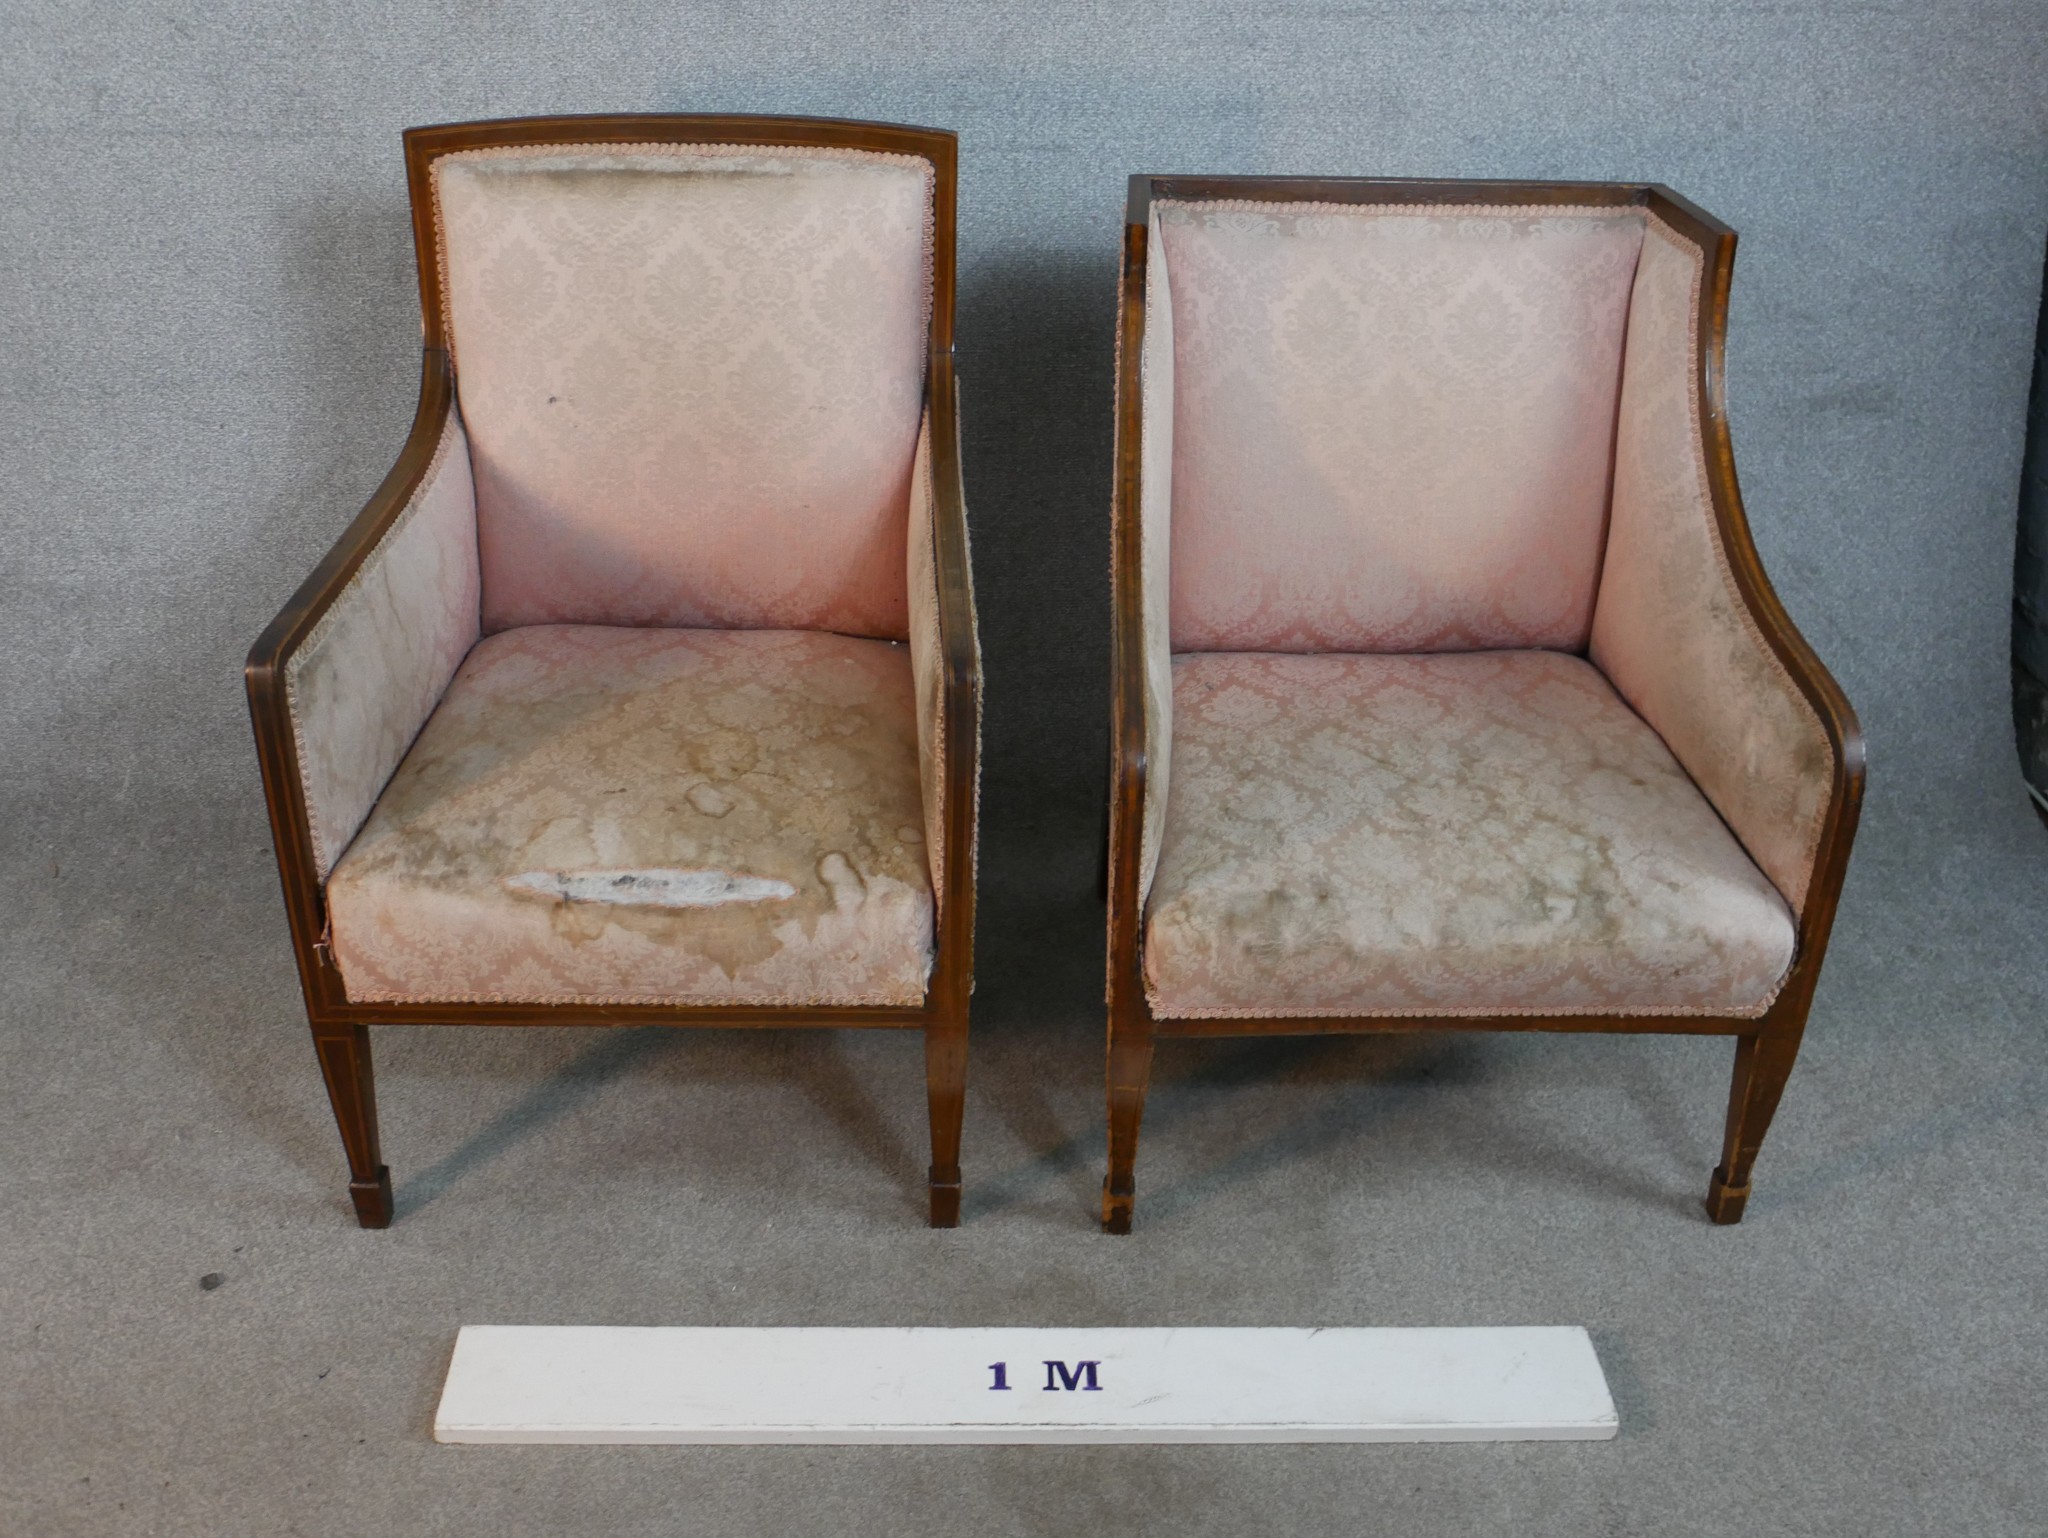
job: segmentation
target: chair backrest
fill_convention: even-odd
[[[1168,196],[1153,204],[1171,285],[1174,336],[1170,626],[1174,650],[1409,651],[1528,647],[1583,650],[1593,615],[1608,511],[1619,383],[1630,293],[1645,226],[1640,208],[1612,205],[1290,201]]]
[[[604,134],[591,141],[438,146],[414,170],[430,342],[438,325],[451,352],[474,471],[485,632],[538,623],[819,629],[896,639],[906,636],[906,544],[910,480],[921,417],[933,298],[934,163],[922,155],[833,144],[626,141]]]

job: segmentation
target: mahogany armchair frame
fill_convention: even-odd
[[[959,1158],[967,1056],[975,889],[975,827],[981,674],[961,477],[954,366],[957,140],[949,131],[857,121],[726,115],[593,115],[486,121],[410,129],[404,139],[423,320],[423,369],[416,417],[396,463],[362,511],[258,639],[246,660],[245,680],[292,942],[314,1044],[347,1155],[352,1203],[362,1227],[385,1228],[393,1216],[392,1185],[380,1151],[369,1029],[370,1025],[553,1025],[781,1028],[862,1027],[922,1030],[932,1153],[928,1181],[931,1226],[957,1225],[961,1190]],[[935,955],[922,1006],[755,1007],[536,1003],[367,1003],[350,1001],[328,942],[328,919],[286,696],[286,664],[407,504],[428,469],[457,393],[440,285],[429,168],[442,155],[484,146],[692,143],[837,147],[920,156],[933,166],[932,291],[925,402],[929,417],[944,721],[945,824],[944,893],[935,913]]]
[[[1113,534],[1113,693],[1108,922],[1108,1170],[1103,1187],[1102,1222],[1107,1232],[1129,1233],[1135,1202],[1134,1162],[1155,1044],[1158,1038],[1457,1030],[1672,1033],[1735,1036],[1736,1052],[1721,1162],[1712,1173],[1705,1206],[1714,1223],[1739,1222],[1751,1190],[1752,1168],[1798,1053],[1841,890],[1864,787],[1864,744],[1858,720],[1841,689],[1794,626],[1765,574],[1746,519],[1735,472],[1723,391],[1725,339],[1736,232],[1661,184],[1338,178],[1136,176],[1129,181],[1120,295]],[[1154,199],[1643,207],[1702,251],[1704,288],[1696,358],[1713,514],[1742,599],[1768,643],[1818,715],[1834,753],[1833,777],[1790,973],[1770,1008],[1759,1018],[1653,1015],[1317,1017],[1161,1019],[1152,1015],[1144,984],[1140,844],[1147,767],[1139,505],[1142,453],[1141,373],[1150,216]]]

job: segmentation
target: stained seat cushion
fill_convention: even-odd
[[[501,631],[475,646],[334,872],[328,890],[333,949],[351,1000],[575,1001],[914,1005],[922,1001],[933,942],[911,668],[904,645],[821,633],[538,626]]]
[[[1427,655],[1190,654],[1174,658],[1174,768],[1158,870],[1147,910],[1144,973],[1158,1017],[1639,1013],[1757,1016],[1770,1004],[1792,960],[1795,928],[1787,906],[1654,733],[1586,660],[1557,652],[1526,651]]]

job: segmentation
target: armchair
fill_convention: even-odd
[[[1740,1220],[1757,1153],[1797,1054],[1843,879],[1864,783],[1863,739],[1848,701],[1790,622],[1762,571],[1737,491],[1721,388],[1734,232],[1661,186],[1593,184],[1133,177],[1130,186],[1120,311],[1114,528],[1115,680],[1110,838],[1107,1230],[1130,1231],[1137,1141],[1155,1043],[1160,1037],[1437,1029],[1676,1032],[1733,1035],[1738,1046],[1723,1150],[1705,1204],[1716,1223]]]
[[[393,1194],[380,1150],[368,1027],[381,1024],[863,1026],[922,1030],[931,1134],[930,1222],[958,1222],[974,891],[980,666],[960,478],[952,351],[956,138],[942,131],[792,118],[644,116],[532,119],[411,129],[405,138],[424,326],[422,392],[412,433],[383,486],[251,650],[246,683],[299,977],[363,1227],[389,1224]]]

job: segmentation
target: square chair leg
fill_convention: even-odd
[[[315,1047],[348,1160],[351,1175],[349,1191],[360,1227],[376,1229],[389,1227],[394,1209],[389,1171],[380,1160],[373,1068],[367,1027],[357,1024],[333,1028],[314,1027]]]
[[[964,1025],[931,1023],[924,1027],[932,1162],[928,1172],[929,1226],[949,1229],[959,1224],[962,1180],[959,1159],[962,1132],[967,1058],[967,1031]]]
[[[1148,1021],[1119,1021],[1112,1017],[1108,1055],[1108,1127],[1109,1165],[1102,1194],[1102,1223],[1105,1233],[1128,1234],[1132,1228],[1135,1193],[1134,1164],[1153,1054],[1153,1035]]]
[[[1704,1206],[1715,1224],[1733,1224],[1740,1221],[1750,1193],[1753,1166],[1796,1059],[1803,1031],[1802,1027],[1741,1036],[1738,1041],[1722,1160],[1714,1172]]]

